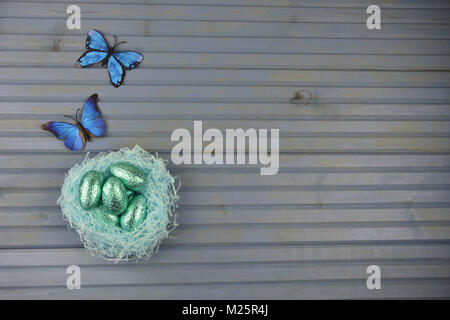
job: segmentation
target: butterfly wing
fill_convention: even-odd
[[[143,55],[137,52],[131,51],[127,51],[125,52],[116,52],[112,54],[125,68],[127,70],[134,69],[137,65],[143,61]]]
[[[87,51],[78,59],[77,64],[83,68],[98,63],[102,61],[106,58],[108,53],[107,52],[93,51]]]
[[[109,51],[109,47],[108,43],[101,33],[99,31],[95,30],[90,30],[88,33],[86,41],[86,49],[91,50],[95,50],[104,52],[108,52]]]
[[[108,60],[108,70],[111,82],[115,88],[119,87],[122,83],[125,76],[125,69],[119,61],[112,55],[111,55]]]
[[[86,47],[89,51],[85,52],[77,61],[77,64],[82,67],[87,67],[94,64],[98,63],[102,61],[107,57],[109,50],[109,46],[107,42],[100,32],[96,30],[89,30],[86,41]]]
[[[47,130],[51,132],[60,140],[64,140],[64,143],[67,148],[73,151],[78,151],[83,149],[85,145],[85,139],[81,132],[77,126],[69,123],[56,121],[52,121],[47,123],[46,123],[41,126],[42,129]]]
[[[103,135],[106,130],[106,122],[101,118],[101,114],[100,110],[97,105],[98,95],[93,93],[87,100],[84,106],[82,113],[80,122],[83,127],[89,135],[98,137]]]

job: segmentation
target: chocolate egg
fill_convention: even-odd
[[[97,171],[88,171],[82,178],[79,187],[79,199],[82,209],[88,210],[98,205],[99,204],[102,192],[102,188],[104,179],[104,175]]]
[[[129,202],[134,195],[135,193],[133,190],[126,188],[126,193],[128,200]]]
[[[110,167],[111,174],[119,178],[126,187],[135,191],[140,191],[144,186],[146,181],[146,177],[143,171],[136,167],[127,163],[116,163]]]
[[[121,228],[125,231],[130,231],[143,222],[147,214],[147,201],[144,195],[138,194],[132,198],[128,207],[125,211],[120,217],[120,224]]]
[[[92,213],[98,215],[98,217],[104,221],[108,224],[115,226],[119,226],[120,220],[119,216],[109,213],[107,209],[102,205],[99,205],[91,210]]]
[[[111,175],[106,181],[103,186],[102,193],[102,202],[105,207],[111,214],[115,215],[119,215],[126,209],[128,204],[128,200],[125,187],[119,179]]]

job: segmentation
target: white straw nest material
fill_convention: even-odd
[[[68,172],[61,190],[61,194],[57,202],[61,208],[64,219],[68,221],[69,228],[75,231],[86,248],[93,254],[112,261],[125,261],[150,258],[158,249],[160,242],[168,236],[170,232],[177,226],[176,220],[177,216],[174,212],[178,198],[174,179],[167,170],[164,160],[152,155],[137,145],[133,149],[123,148],[115,152],[101,153],[90,159],[88,154],[81,165],[75,164]],[[130,232],[125,232],[118,227],[109,224],[96,215],[83,209],[80,204],[78,191],[78,187],[81,179],[88,171],[93,170],[101,172],[106,176],[110,175],[109,169],[111,165],[120,162],[126,162],[139,168],[147,175],[147,186],[141,193],[147,198],[147,215],[144,221]]]

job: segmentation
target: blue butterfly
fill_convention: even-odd
[[[64,140],[64,143],[67,148],[73,151],[79,151],[84,148],[86,140],[90,141],[93,136],[98,137],[104,135],[106,128],[106,122],[101,117],[101,112],[97,105],[98,95],[93,93],[87,100],[81,113],[81,118],[78,120],[78,114],[81,109],[77,109],[75,117],[69,116],[64,116],[75,120],[76,124],[71,124],[66,122],[54,121],[48,122],[40,126],[43,130],[47,130],[51,132],[60,140]]]
[[[87,51],[77,60],[77,64],[82,68],[90,66],[97,63],[102,62],[102,67],[107,64],[109,74],[112,85],[117,88],[121,85],[125,76],[125,70],[129,70],[134,69],[137,65],[143,61],[143,55],[137,52],[132,51],[116,52],[114,51],[116,47],[125,41],[117,43],[117,39],[114,35],[115,41],[114,45],[111,49],[107,41],[99,31],[95,30],[90,30],[87,37],[86,46]]]

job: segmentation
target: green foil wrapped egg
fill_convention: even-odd
[[[115,226],[119,226],[120,222],[120,220],[119,216],[109,213],[107,209],[102,205],[96,206],[98,207],[93,208],[91,212],[96,215],[108,224],[111,225]]]
[[[127,163],[116,163],[110,167],[111,174],[119,178],[126,187],[135,191],[139,191],[145,186],[146,178],[144,172],[140,169],[134,166]]]
[[[93,208],[99,204],[102,192],[102,188],[104,179],[104,175],[97,171],[89,171],[83,176],[79,185],[79,198],[82,209],[88,210]]]
[[[126,188],[126,192],[128,200],[129,202],[134,195],[135,193],[133,190]]]
[[[137,226],[144,221],[147,214],[147,201],[144,195],[139,194],[132,198],[128,207],[125,211],[120,217],[120,225],[123,231],[131,231]]]
[[[116,215],[120,215],[127,207],[128,203],[128,199],[125,187],[119,179],[111,175],[106,181],[103,186],[102,193],[102,202],[105,207],[111,214]]]

